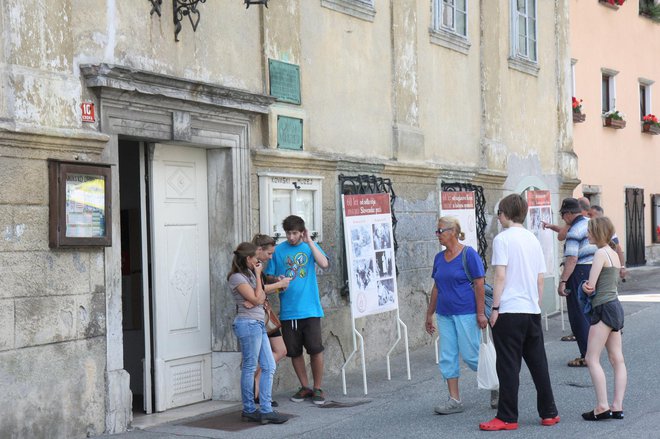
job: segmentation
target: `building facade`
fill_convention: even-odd
[[[658,16],[654,19],[650,12],[653,1],[635,0],[611,4],[605,1],[581,2],[571,0],[571,49],[573,80],[573,95],[581,104],[581,110],[587,120],[575,122],[574,133],[575,151],[580,158],[579,177],[581,184],[575,189],[575,196],[588,196],[593,204],[601,205],[614,223],[629,265],[640,265],[658,260],[659,226],[660,182],[654,169],[659,158],[657,128],[645,131],[642,120],[644,116],[660,112],[660,95],[657,91],[660,74],[660,64],[657,54],[660,49],[660,29]],[[616,111],[623,116],[625,125],[615,119],[614,125],[604,117],[605,113]],[[606,44],[595,43],[607,40]]]
[[[152,412],[209,399],[237,400],[240,357],[231,328],[234,310],[225,280],[234,246],[260,231],[281,238],[280,221],[288,212],[301,214],[331,260],[331,268],[320,276],[327,375],[337,375],[352,344],[350,305],[346,289],[340,194],[364,191],[389,191],[395,198],[399,308],[413,348],[433,343],[423,330],[432,261],[439,248],[434,234],[442,189],[452,185],[482,192],[482,256],[489,263],[488,243],[497,232],[496,203],[506,193],[549,190],[555,206],[578,185],[570,109],[569,1],[323,0],[276,0],[246,9],[238,0],[219,0],[184,7],[184,2],[93,0],[1,1],[0,14],[2,33],[0,119],[0,220],[2,224],[0,310],[1,437],[79,437],[126,430],[135,410]],[[56,208],[78,214],[75,196],[62,191],[70,205],[53,196],[54,188],[70,183],[67,174],[53,178],[55,166],[109,164],[107,202],[77,224],[111,232],[107,242],[79,240],[70,245],[52,246],[53,234],[74,221],[74,214],[57,221]],[[377,346],[391,343],[397,332],[391,316],[378,315],[359,322],[369,362],[384,359]],[[289,364],[283,361],[276,376],[277,389],[294,388],[297,382]],[[547,279],[544,312],[558,310],[554,276]],[[82,178],[97,168],[75,168]],[[98,221],[98,209],[109,215]]]

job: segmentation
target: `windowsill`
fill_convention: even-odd
[[[648,13],[644,12],[640,12],[639,15],[640,16],[652,21],[652,22],[659,23],[660,23],[660,18],[655,18],[651,15]]]
[[[618,5],[613,5],[605,1],[601,0],[599,0],[599,3],[604,6],[611,9],[616,10],[620,9]]]
[[[537,77],[540,69],[538,63],[534,62],[528,60],[523,58],[509,56],[508,60],[509,64],[509,68]]]
[[[321,6],[342,13],[352,16],[356,18],[371,22],[373,22],[375,17],[376,11],[372,3],[371,6],[368,2],[357,0],[321,0]]]
[[[466,55],[468,54],[471,44],[467,38],[446,30],[430,28],[429,30],[430,38],[430,42]]]

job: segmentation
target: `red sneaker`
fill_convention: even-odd
[[[558,416],[556,416],[552,418],[545,418],[541,420],[541,425],[546,426],[552,426],[560,422],[560,417]]]
[[[484,422],[479,424],[479,428],[482,430],[489,431],[512,430],[516,430],[518,427],[518,422],[512,423],[505,422],[497,418],[493,418],[490,422]]]

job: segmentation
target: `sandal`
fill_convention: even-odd
[[[561,337],[561,341],[576,341],[576,339],[575,335],[571,334],[569,335],[568,335]]]
[[[570,361],[566,364],[570,367],[587,367],[587,365],[585,359],[580,357],[578,357],[573,360]]]

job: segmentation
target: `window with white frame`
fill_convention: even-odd
[[[449,31],[463,37],[467,37],[467,4],[468,0],[435,0],[435,5],[434,9],[435,13],[435,29],[441,29]]]
[[[512,52],[514,57],[529,61],[536,63],[538,61],[537,54],[537,5],[536,0],[511,0],[512,12]]]
[[[616,83],[615,78],[619,71],[601,68],[602,75],[601,88],[601,110],[603,114],[610,111],[616,110]]]
[[[651,88],[653,81],[641,78],[639,80],[639,90],[640,112],[640,120],[647,114],[653,113],[651,106]]]
[[[575,59],[571,59],[571,93],[572,97],[576,97],[576,86],[575,82],[576,74],[576,68],[577,60]]]
[[[323,177],[317,176],[285,174],[279,173],[259,173],[260,203],[260,232],[274,237],[278,242],[285,238],[285,233],[282,227],[282,222],[288,215],[297,215],[302,218],[313,239],[318,242],[322,241],[322,183]]]
[[[468,53],[470,45],[468,38],[468,0],[433,0],[433,22],[430,30],[431,42],[460,52],[466,54]]]

